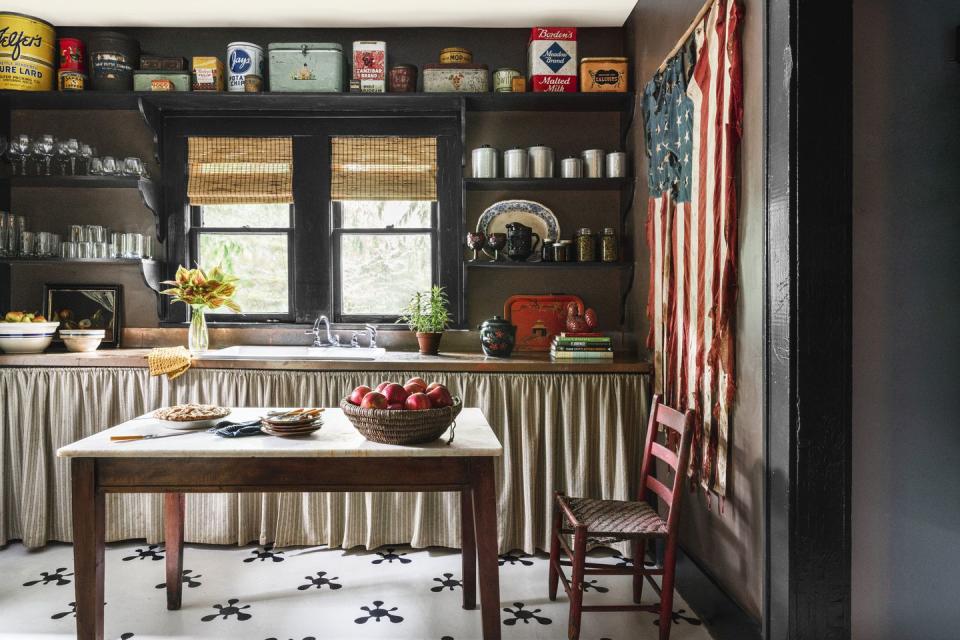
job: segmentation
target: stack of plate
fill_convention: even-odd
[[[281,437],[300,436],[306,436],[320,429],[323,423],[321,415],[322,409],[299,409],[265,417],[261,421],[261,431],[267,434]]]

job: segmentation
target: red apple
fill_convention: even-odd
[[[386,397],[383,394],[373,391],[366,394],[363,398],[360,405],[362,408],[369,409],[386,409],[388,405]]]
[[[402,386],[396,383],[390,383],[381,391],[387,400],[388,404],[403,404],[409,394]]]
[[[410,395],[405,402],[405,408],[408,410],[426,410],[432,408],[431,399],[424,393],[418,392]]]
[[[348,398],[349,402],[355,405],[360,405],[363,399],[366,394],[372,391],[367,385],[362,385],[355,388]]]
[[[426,394],[430,400],[432,407],[437,408],[451,406],[453,403],[452,397],[447,389],[441,385],[436,387],[429,391]]]
[[[402,410],[406,407],[404,407],[404,403],[391,403],[386,407],[390,410]]]
[[[376,389],[375,390],[382,393],[384,388],[389,385],[392,384],[390,381],[384,381],[377,385]]]
[[[424,388],[425,390],[427,387],[427,382],[423,378],[414,376],[416,377],[412,377],[406,381],[405,386],[409,384],[415,383]]]
[[[412,381],[405,384],[403,388],[410,394],[419,393],[426,393],[426,387],[415,382]]]
[[[426,386],[426,392],[428,392],[434,389],[435,388],[441,387],[445,388],[445,385],[442,384],[438,382],[433,382]]]

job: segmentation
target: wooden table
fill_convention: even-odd
[[[59,449],[57,456],[71,458],[77,635],[80,640],[102,640],[104,628],[104,501],[106,493],[164,493],[167,609],[180,608],[182,591],[184,493],[318,491],[459,491],[461,496],[462,538],[463,608],[476,608],[477,564],[479,574],[483,639],[500,639],[496,501],[493,471],[494,458],[502,456],[502,447],[479,409],[465,408],[458,418],[454,443],[447,445],[445,438],[425,445],[395,446],[368,442],[353,428],[339,409],[326,409],[323,429],[305,438],[281,438],[270,436],[224,438],[201,431],[181,436],[123,443],[110,442],[110,435],[169,432],[147,415],[124,423]],[[266,408],[235,409],[229,420],[247,420],[265,414]]]

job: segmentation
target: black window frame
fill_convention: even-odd
[[[463,113],[447,109],[434,112],[380,113],[374,111],[301,113],[250,113],[171,114],[165,115],[162,137],[163,200],[167,232],[166,271],[171,277],[178,264],[193,265],[197,247],[191,241],[196,219],[187,202],[187,138],[191,136],[289,136],[293,138],[294,176],[293,243],[288,254],[291,264],[291,305],[289,314],[212,315],[208,318],[219,325],[245,327],[311,324],[320,313],[329,316],[333,322],[344,324],[367,322],[392,326],[394,318],[338,316],[335,292],[333,214],[330,196],[331,138],[338,136],[423,136],[436,138],[438,167],[433,280],[448,291],[453,328],[464,328],[466,321],[464,297],[463,254],[461,243],[465,226],[463,211]],[[179,325],[188,321],[186,307],[161,301],[161,323]],[[325,247],[326,256],[317,259],[318,246]]]

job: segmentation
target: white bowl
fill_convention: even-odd
[[[0,322],[0,350],[6,353],[29,354],[42,353],[51,343],[59,322],[31,323],[14,323]]]
[[[96,351],[100,345],[103,338],[98,336],[69,336],[61,335],[61,339],[69,352],[89,352]]]

